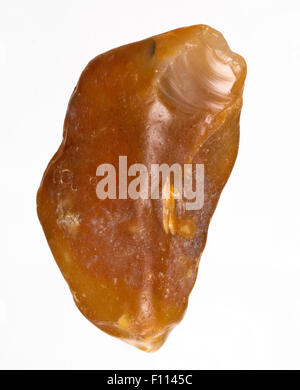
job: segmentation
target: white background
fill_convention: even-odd
[[[40,369],[207,369],[300,368],[300,187],[299,183],[300,141],[300,26],[300,1],[239,1],[188,0],[116,1],[11,1],[1,0],[0,11],[0,170],[1,190],[0,241],[0,368]],[[211,223],[207,245],[202,258],[198,276],[185,317],[158,352],[150,354],[140,351],[100,331],[85,319],[76,308],[69,291],[52,257],[36,215],[35,195],[47,164],[61,142],[63,121],[68,101],[81,72],[90,59],[109,49],[179,27],[200,23],[208,24],[222,32],[233,50],[245,57],[248,67],[241,124],[241,141],[238,159]]]

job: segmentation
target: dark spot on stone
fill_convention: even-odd
[[[156,47],[156,41],[153,39],[151,43],[150,50],[150,56],[153,57],[155,53]]]

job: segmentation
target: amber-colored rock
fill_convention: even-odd
[[[46,169],[37,197],[38,214],[51,250],[81,312],[97,327],[142,349],[152,351],[160,347],[170,331],[183,317],[197,273],[200,257],[205,245],[208,226],[222,190],[230,174],[236,158],[239,139],[239,121],[246,68],[243,58],[232,52],[221,34],[207,26],[199,25],[173,31],[115,49],[100,55],[90,62],[83,72],[70,100],[64,125],[63,142]],[[96,195],[97,176],[96,170],[100,163],[109,163],[118,168],[118,156],[127,156],[128,164],[141,163],[148,167],[153,163],[166,164],[203,163],[205,170],[205,195],[203,208],[195,211],[183,209],[183,200],[175,200],[173,188],[170,199],[98,199]]]

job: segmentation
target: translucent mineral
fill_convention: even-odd
[[[154,351],[160,347],[173,327],[180,322],[187,308],[188,298],[196,279],[200,258],[206,243],[208,227],[222,190],[231,172],[237,155],[239,139],[239,123],[246,68],[245,59],[231,51],[221,33],[205,25],[197,25],[172,31],[111,50],[94,58],[84,70],[70,99],[64,124],[63,141],[45,171],[37,196],[38,215],[53,255],[70,289],[77,306],[84,316],[100,329],[146,351]],[[187,201],[171,179],[166,196],[152,197],[144,193],[134,199],[128,196],[130,182],[136,178],[119,166],[121,160],[129,166],[141,164],[149,170],[155,164],[203,166],[203,207],[194,210],[187,207]],[[105,165],[99,168],[103,163],[115,167],[116,189],[115,198],[100,199],[97,194]],[[159,180],[160,192],[164,192],[164,184]]]

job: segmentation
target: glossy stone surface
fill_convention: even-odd
[[[239,120],[242,103],[242,94],[246,71],[246,64],[242,57],[232,52],[221,34],[208,26],[198,25],[173,31],[115,49],[98,56],[87,65],[71,97],[64,124],[63,142],[47,167],[37,196],[38,214],[53,255],[73,295],[74,300],[80,311],[97,327],[146,351],[154,351],[161,346],[172,328],[182,319],[186,309],[189,295],[195,282],[200,258],[206,242],[208,226],[222,190],[230,174],[237,155],[239,138]],[[117,167],[119,156],[128,156],[128,164],[143,163],[147,167],[154,163],[203,163],[205,168],[205,190],[204,207],[200,210],[185,211],[181,199],[98,199],[96,195],[97,176],[96,169],[100,163],[110,163]]]

